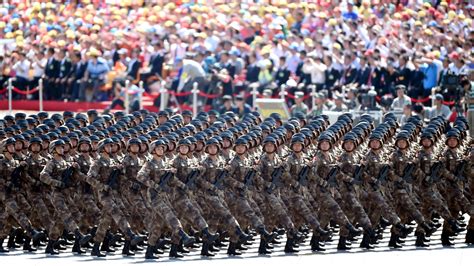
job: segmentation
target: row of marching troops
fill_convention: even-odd
[[[325,115],[309,118],[300,112],[286,122],[276,113],[265,119],[257,112],[246,114],[240,120],[232,111],[221,115],[214,111],[198,113],[194,119],[191,112],[176,114],[168,110],[155,113],[144,110],[128,114],[122,112],[100,115],[95,109],[84,113],[49,114],[45,112],[27,116],[23,113],[3,117],[0,133],[0,253],[21,247],[28,252],[44,245],[46,254],[57,254],[71,245],[74,253],[86,253],[89,248],[92,256],[103,257],[121,247],[123,255],[132,255],[139,250],[145,250],[146,259],[153,259],[169,249],[169,256],[177,258],[199,247],[203,256],[212,256],[226,246],[228,255],[239,255],[259,238],[258,254],[270,254],[275,246],[283,242],[285,253],[298,252],[298,246],[308,243],[313,251],[324,251],[325,245],[338,235],[337,250],[348,250],[355,244],[369,250],[378,245],[385,229],[390,229],[389,247],[400,248],[408,235],[415,233],[417,247],[427,247],[434,232],[440,229],[442,246],[451,246],[455,237],[467,228],[465,243],[474,244],[474,146],[465,117],[458,117],[453,124],[440,117],[425,122],[413,116],[400,128],[393,113],[386,114],[377,126],[370,115],[364,114],[354,122],[350,113],[341,114],[333,125]]]

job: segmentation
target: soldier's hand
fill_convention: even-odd
[[[110,186],[106,185],[103,185],[102,188],[103,191],[109,191],[110,190]]]
[[[119,164],[114,167],[119,170],[123,169],[123,164]]]
[[[58,181],[57,186],[57,187],[63,189],[61,188],[65,188],[65,183],[60,181]]]
[[[73,168],[79,168],[79,164],[76,162],[75,161],[72,165]]]
[[[21,161],[20,164],[20,166],[24,167],[28,165],[27,164],[25,161]]]
[[[169,171],[169,172],[174,173],[178,172],[177,171],[177,169],[175,168],[171,168]]]

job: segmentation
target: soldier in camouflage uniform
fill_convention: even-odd
[[[125,208],[122,203],[119,195],[120,187],[124,185],[119,179],[122,169],[121,165],[119,165],[109,156],[112,152],[112,147],[113,141],[109,138],[99,141],[98,148],[99,158],[93,162],[87,174],[87,181],[93,188],[97,190],[98,197],[98,202],[102,205],[101,214],[96,234],[94,238],[94,246],[91,255],[101,257],[106,255],[100,252],[99,247],[101,242],[103,242],[109,227],[114,222],[125,235],[125,243],[122,252],[125,255],[135,255],[130,249],[131,245],[135,245],[144,239],[136,235],[132,230],[125,214],[122,210]]]
[[[82,234],[70,210],[72,206],[70,196],[71,189],[70,185],[76,185],[71,181],[66,181],[64,177],[67,175],[66,171],[71,171],[71,166],[62,157],[64,149],[65,143],[62,139],[50,142],[49,151],[54,156],[52,160],[48,161],[40,175],[40,180],[51,188],[51,199],[55,209],[55,220],[54,222],[48,231],[49,235],[49,241],[45,253],[53,255],[58,254],[53,245],[57,244],[59,237],[64,229],[74,233],[75,237],[75,241],[72,252],[83,253],[80,247],[89,241],[91,236]],[[66,178],[70,180],[70,176]]]
[[[201,255],[206,256],[212,256],[209,250],[209,246],[218,238],[218,235],[209,232],[209,227],[193,197],[194,197],[188,185],[190,174],[194,171],[198,170],[196,167],[188,157],[190,150],[191,142],[187,139],[181,139],[177,147],[179,155],[170,163],[172,168],[176,169],[176,176],[182,183],[186,184],[184,188],[179,186],[177,187],[173,187],[172,200],[173,206],[181,220],[187,220],[191,225],[199,230],[202,234],[204,243],[201,251]]]
[[[169,176],[164,174],[171,170],[164,158],[164,154],[167,146],[162,138],[151,143],[150,151],[153,157],[145,162],[145,163],[138,173],[136,178],[140,182],[147,188],[147,200],[153,211],[153,217],[158,218],[159,223],[157,223],[153,231],[150,232],[150,236],[148,242],[149,245],[145,257],[148,259],[155,259],[154,253],[159,236],[159,232],[164,228],[170,227],[172,233],[171,240],[172,244],[169,255],[176,258],[183,257],[178,252],[178,246],[181,239],[184,246],[189,246],[196,242],[194,238],[185,233],[180,221],[176,215],[171,204],[170,199],[168,194],[173,187],[181,187],[183,190],[186,186],[169,172]],[[148,225],[150,228],[152,225]]]
[[[27,238],[25,241],[24,250],[33,251],[33,250],[30,244],[31,240],[38,241],[43,235],[43,234],[34,230],[30,221],[24,212],[20,208],[18,201],[17,194],[21,187],[20,181],[20,176],[18,176],[18,171],[27,164],[23,163],[22,164],[13,158],[15,151],[15,139],[9,138],[4,141],[3,153],[0,157],[1,180],[0,187],[0,252],[9,252],[2,247],[4,239],[8,236],[13,224],[10,221],[11,218],[20,225],[22,229],[27,231]]]

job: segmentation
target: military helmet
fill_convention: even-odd
[[[59,139],[52,141],[49,145],[49,153],[51,153],[51,154],[55,152],[56,147],[64,146],[65,144],[64,140],[60,139]]]
[[[97,147],[97,151],[99,152],[103,152],[105,147],[105,145],[109,144],[113,144],[115,142],[110,138],[106,138],[100,141],[99,142]]]

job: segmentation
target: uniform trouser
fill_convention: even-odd
[[[25,230],[30,231],[32,227],[31,223],[27,216],[21,209],[18,204],[15,195],[7,195],[5,200],[2,203],[0,200],[0,206],[5,206],[2,208],[0,207],[0,239],[3,239],[7,237],[11,229],[11,224],[8,220],[12,218]]]
[[[204,209],[204,212],[208,214],[207,221],[216,221],[220,222],[217,225],[218,229],[222,229],[227,230],[230,236],[230,241],[234,242],[238,240],[238,236],[235,234],[236,228],[240,225],[230,211],[225,201],[217,195],[208,194],[212,192],[204,192],[200,194],[198,199],[202,209]]]
[[[91,193],[83,193],[79,198],[78,205],[80,206],[78,206],[80,210],[83,215],[82,217],[82,221],[80,221],[80,224],[81,230],[85,230],[89,227],[92,227],[98,222],[96,218],[100,217],[101,210],[100,209],[97,205],[94,195]]]
[[[300,216],[305,222],[309,224],[312,229],[315,230],[321,228],[320,223],[316,215],[307,204],[300,192],[290,188],[281,191],[282,198],[293,217],[297,217]]]
[[[264,201],[261,207],[265,216],[265,220],[270,222],[273,226],[277,226],[281,224],[286,230],[287,228],[288,233],[293,233],[295,229],[295,225],[291,219],[287,209],[283,202],[278,196],[277,192],[270,192],[264,191],[262,193]]]
[[[152,209],[153,215],[155,219],[150,220],[146,228],[154,228],[150,232],[150,236],[147,242],[151,245],[155,245],[158,240],[162,232],[165,227],[169,227],[171,230],[171,242],[174,244],[179,244],[180,239],[179,232],[183,228],[181,223],[173,209],[169,200],[168,196],[164,193],[150,193],[150,196],[148,196],[149,201],[148,202]]]
[[[328,224],[332,220],[340,225],[340,236],[345,237],[349,237],[349,232],[346,226],[350,223],[347,217],[339,205],[327,189],[317,186],[312,191],[314,199],[318,201],[317,205],[319,206],[319,212],[318,212],[321,225],[324,229]]]
[[[32,219],[37,221],[36,227],[40,228],[38,227],[48,228],[51,222],[51,214],[45,202],[45,198],[43,194],[44,193],[39,192],[29,193],[29,197],[32,208]]]
[[[400,219],[393,208],[386,201],[379,189],[375,189],[371,188],[366,188],[366,193],[362,193],[364,197],[363,203],[366,210],[373,225],[380,223],[381,216],[388,220],[392,224],[396,224],[400,223]]]
[[[116,198],[112,192],[99,192],[99,200],[102,205],[101,215],[99,219],[99,223],[95,237],[95,242],[103,242],[107,231],[112,224],[113,221],[123,233],[127,232],[130,228],[130,225],[127,220],[126,216],[122,210],[120,204],[123,204]],[[128,237],[125,233],[126,239]]]
[[[190,196],[181,191],[177,191],[173,196],[172,205],[174,209],[177,213],[180,220],[183,221],[187,221],[190,225],[195,227],[199,230],[202,230],[208,227],[208,225],[202,214],[200,209],[194,201],[190,197]]]
[[[150,215],[146,215],[152,211],[148,209],[145,203],[145,199],[142,196],[140,190],[128,190],[126,195],[123,195],[122,199],[125,198],[127,199],[130,205],[130,211],[131,217],[130,222],[133,229],[137,231],[141,231],[145,229],[149,231],[152,229],[145,225],[151,224],[151,221],[146,221],[152,218]]]
[[[243,221],[246,225],[250,225],[256,228],[264,228],[263,216],[259,215],[251,206],[247,198],[241,194],[245,192],[236,192],[226,191],[225,198],[227,205],[232,213],[236,216],[238,221],[242,223]]]
[[[61,235],[65,229],[71,232],[77,230],[78,226],[75,220],[78,216],[73,216],[72,212],[79,215],[79,213],[73,204],[70,204],[71,200],[63,195],[63,193],[59,191],[55,191],[52,195],[52,203],[54,207],[55,212],[54,219],[55,217],[54,223],[52,223],[49,232],[49,238],[53,240],[57,240]]]
[[[353,223],[357,223],[361,225],[365,229],[372,228],[372,224],[369,217],[364,209],[355,192],[354,188],[340,188],[341,201],[339,203],[343,211]]]

